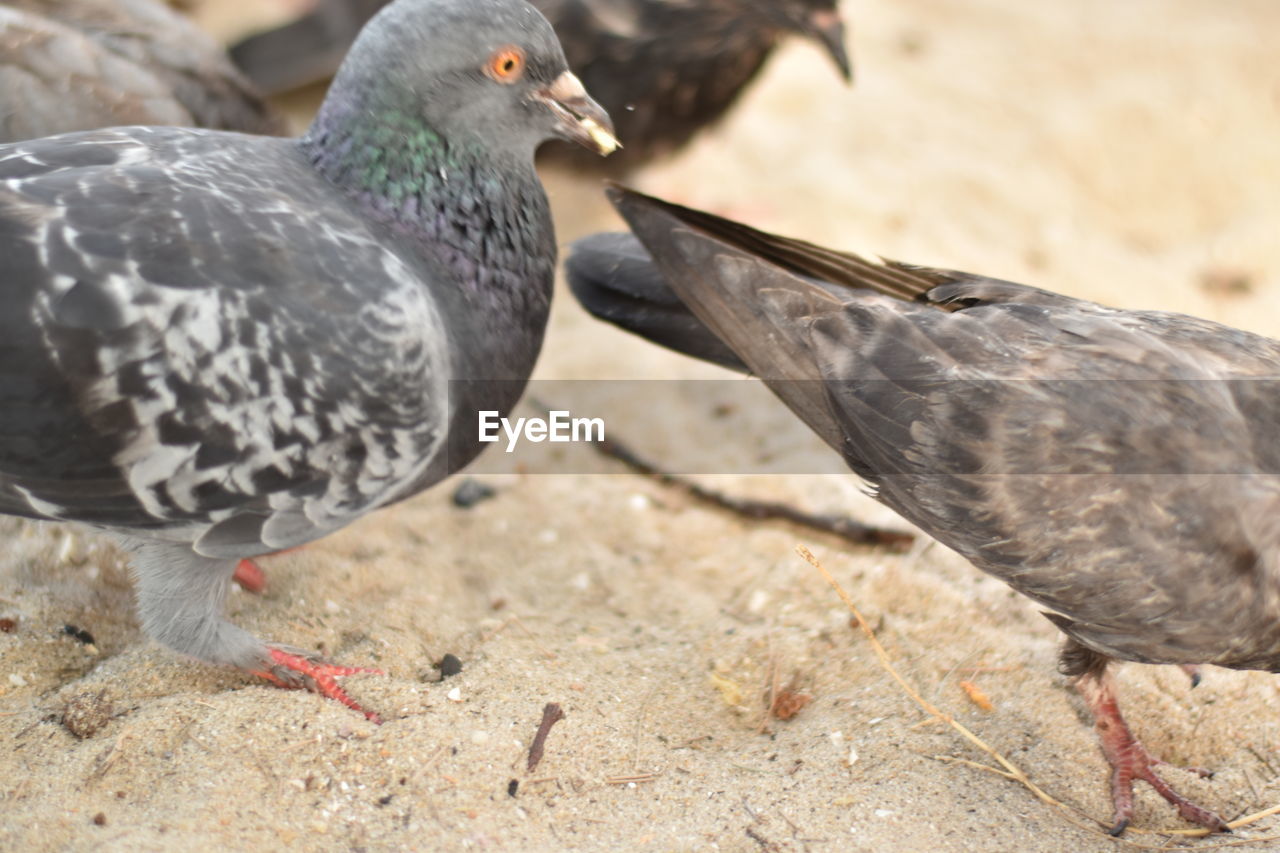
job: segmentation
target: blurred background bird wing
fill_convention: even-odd
[[[151,0],[14,0],[0,7],[0,143],[78,130],[125,125],[188,125],[256,133],[282,133],[285,126],[211,38],[185,17]]]

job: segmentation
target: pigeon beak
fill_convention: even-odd
[[[853,67],[845,46],[845,24],[836,10],[820,10],[812,13],[805,22],[804,30],[805,34],[817,41],[825,48],[837,66],[844,80],[850,84],[853,80]]]
[[[602,156],[607,156],[622,146],[614,135],[613,124],[607,113],[600,105],[590,98],[579,79],[569,71],[565,71],[556,78],[551,85],[539,91],[535,96],[552,111],[556,119],[555,132],[559,137],[594,150]]]

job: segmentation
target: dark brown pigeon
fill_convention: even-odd
[[[569,146],[549,145],[543,155],[582,167],[619,173],[681,148],[700,130],[720,119],[762,67],[779,40],[792,34],[815,40],[829,53],[847,80],[851,72],[844,44],[844,26],[833,0],[532,0],[558,31],[570,67],[614,118],[623,149],[607,160],[582,155]],[[386,0],[318,0],[314,10],[292,24],[252,37],[231,48],[232,57],[259,87],[270,94],[323,80],[333,72],[361,24]]]
[[[0,6],[0,143],[73,131],[125,125],[193,126],[265,134],[283,133],[284,121],[275,115],[214,41],[188,19],[154,0],[9,0]]]
[[[571,287],[589,311],[665,345],[756,374],[872,487],[877,498],[941,542],[1048,609],[1046,616],[1067,635],[1061,663],[1089,704],[1112,776],[1116,835],[1133,817],[1133,779],[1146,780],[1187,819],[1217,831],[1227,829],[1221,817],[1179,795],[1156,773],[1160,762],[1133,736],[1120,713],[1107,664],[1113,660],[1280,671],[1280,449],[1272,434],[1280,413],[1280,342],[1210,322],[1165,312],[1117,310],[1011,282],[841,252],[768,233],[617,188],[609,193],[644,248],[629,235],[599,234],[577,242],[567,265]]]
[[[131,127],[55,136],[0,147],[0,513],[84,524],[112,534],[130,554],[143,630],[168,647],[209,663],[237,666],[284,686],[306,686],[358,709],[334,678],[354,671],[295,648],[266,642],[224,619],[221,606],[239,560],[311,542],[376,509],[416,494],[469,463],[484,446],[475,430],[476,410],[508,411],[521,394],[541,347],[552,293],[556,247],[548,204],[534,168],[534,149],[552,136],[611,151],[608,118],[569,71],[550,25],[524,0],[395,0],[366,26],[306,135],[293,139],[185,128]]]

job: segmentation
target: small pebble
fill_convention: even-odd
[[[446,653],[434,666],[440,673],[442,679],[456,675],[462,672],[463,668],[463,664],[459,658],[451,653]]]
[[[507,788],[508,797],[516,797],[519,789],[519,780],[514,778],[509,781]]]
[[[462,695],[460,687],[455,687],[447,693],[447,699],[454,702],[462,702]]]
[[[105,689],[102,691],[81,693],[71,698],[64,707],[62,721],[67,730],[75,736],[82,739],[91,737],[107,725],[113,714],[112,704],[107,698]]]
[[[1236,269],[1212,268],[1204,271],[1200,274],[1199,283],[1201,289],[1208,293],[1219,296],[1246,296],[1255,290],[1254,278],[1248,272]]]
[[[489,734],[486,732],[481,730],[477,730],[472,732],[470,739],[473,744],[478,745],[482,745],[488,742],[489,738]]]
[[[8,675],[8,680],[11,685],[17,687],[21,687],[26,686],[28,682],[22,674],[12,673]]]
[[[8,618],[0,618],[0,632],[7,633],[12,633],[16,631],[17,627],[17,623],[14,619]]]
[[[97,826],[105,826],[107,823],[107,819],[105,813],[99,812],[93,817],[92,822]]]
[[[493,487],[471,478],[466,478],[458,486],[451,497],[455,506],[462,509],[468,509],[495,496],[497,492]]]
[[[76,639],[80,642],[86,645],[95,645],[95,639],[91,633],[74,625],[67,624],[62,627],[64,633]]]

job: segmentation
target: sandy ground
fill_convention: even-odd
[[[1105,766],[1079,702],[1054,669],[1057,635],[1029,603],[939,546],[902,555],[851,547],[785,526],[742,522],[588,455],[561,475],[480,474],[499,495],[467,511],[452,506],[448,483],[299,552],[265,560],[270,585],[266,595],[233,594],[229,615],[248,630],[388,673],[347,679],[353,695],[388,719],[380,728],[335,703],[180,659],[138,633],[126,571],[111,548],[75,531],[0,521],[0,618],[0,732],[0,849],[293,849],[1100,851],[1128,844],[1213,845],[1135,833],[1118,843],[1101,833],[1110,816]],[[637,177],[642,187],[822,242],[1020,280],[1119,305],[1178,309],[1273,334],[1280,333],[1280,7],[1271,0],[1074,0],[860,0],[846,11],[855,19],[859,86],[845,91],[817,52],[800,44],[783,51],[731,120],[680,157]],[[1180,788],[1231,818],[1280,802],[1276,678],[1213,670],[1195,692],[1176,668],[1122,667],[1123,697],[1135,730],[1165,759],[1216,769],[1212,781],[1170,770]],[[610,418],[610,428],[660,459],[755,459],[777,451],[819,467],[829,456],[812,440],[773,430],[788,417],[763,397],[749,421],[728,428],[697,403],[644,419]],[[720,375],[601,326],[561,297],[539,373],[542,378],[694,378]],[[1037,800],[1021,785],[963,763],[991,760],[917,707],[884,671],[833,592],[792,548],[809,544],[863,608],[903,675],[1070,807],[1066,814]],[[860,495],[850,476],[716,476],[717,487],[890,525],[895,517]],[[550,183],[563,239],[612,223],[591,184],[558,176]],[[773,680],[813,698],[791,721],[766,720],[762,696]],[[526,754],[546,702],[565,708],[535,772],[525,770]],[[1179,827],[1174,811],[1141,786],[1137,826]],[[1280,828],[1274,817],[1236,833],[1262,849]],[[450,652],[464,669],[440,684],[432,664]],[[993,704],[983,712],[959,683],[974,682]],[[87,737],[74,736],[61,721],[69,701]],[[92,647],[62,632],[65,623],[92,632]]]

